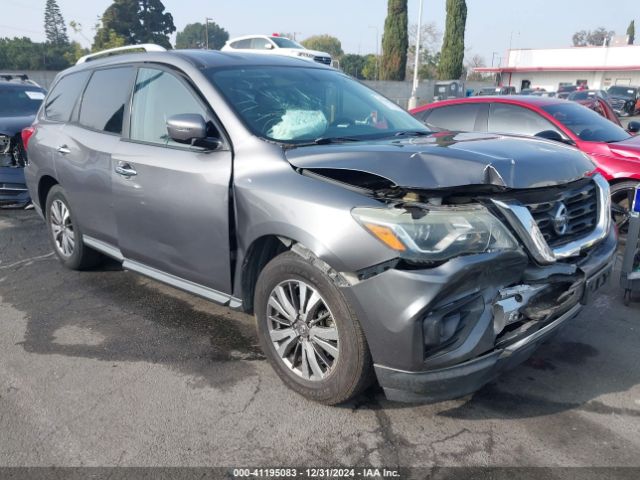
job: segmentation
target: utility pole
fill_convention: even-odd
[[[207,51],[209,48],[209,44],[208,27],[208,23],[214,19],[207,17],[205,19],[205,47]]]
[[[419,84],[419,66],[420,62],[421,40],[421,32],[423,8],[423,0],[419,0],[419,8],[417,32],[416,40],[415,57],[414,69],[413,76],[413,82],[412,93],[408,105],[409,109],[416,108],[418,101],[417,92]]]
[[[491,66],[493,69],[495,57],[500,53],[498,52],[494,52],[496,51],[492,52],[492,57]]]

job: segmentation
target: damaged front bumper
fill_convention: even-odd
[[[378,380],[390,400],[413,402],[437,401],[463,396],[476,390],[506,370],[519,364],[528,358],[538,345],[569,320],[576,316],[581,309],[610,278],[617,244],[617,234],[612,230],[603,241],[573,262],[567,261],[548,266],[532,266],[527,255],[523,251],[484,254],[456,258],[436,268],[425,270],[407,270],[391,269],[342,290],[362,320],[373,358]]]
[[[0,207],[22,207],[27,206],[30,202],[30,196],[26,184],[24,174],[25,156],[17,135],[13,137],[6,135],[0,134]]]

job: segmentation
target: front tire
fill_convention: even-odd
[[[333,405],[345,402],[360,394],[371,384],[373,377],[372,361],[365,337],[356,315],[340,291],[326,274],[300,256],[292,252],[284,252],[265,266],[258,279],[254,302],[260,342],[267,358],[276,372],[287,386],[307,398],[324,404]]]
[[[611,190],[612,216],[622,238],[626,238],[626,234],[628,230],[628,226],[635,188],[640,187],[640,182],[634,181],[624,181],[611,186]]]
[[[83,244],[82,231],[71,208],[64,189],[57,184],[50,189],[47,197],[45,210],[46,214],[46,221],[49,233],[49,237],[55,253],[64,266],[73,270],[85,270],[97,266],[103,258],[101,254]]]

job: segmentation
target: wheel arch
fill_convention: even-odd
[[[277,256],[288,251],[292,251],[304,258],[329,276],[336,285],[343,286],[348,284],[347,279],[304,243],[288,236],[269,234],[255,239],[247,249],[240,266],[239,285],[238,289],[243,311],[249,314],[254,314],[254,296],[257,283],[260,274],[266,265]]]
[[[38,203],[41,209],[45,215],[44,210],[46,206],[46,200],[50,190],[54,186],[60,183],[53,177],[49,175],[43,175],[40,179],[38,183],[38,188],[37,192],[38,198]]]

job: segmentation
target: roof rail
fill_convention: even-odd
[[[137,51],[141,50],[145,52],[163,52],[167,50],[163,47],[155,44],[139,44],[137,45],[131,45],[109,49],[94,53],[83,56],[76,62],[77,65],[105,56],[110,56],[122,52],[124,53],[132,51]]]

